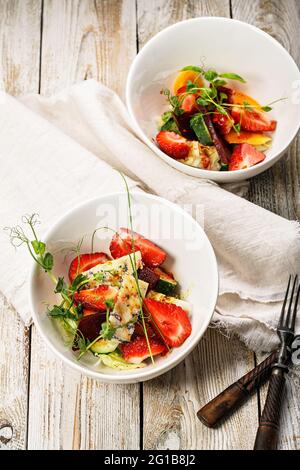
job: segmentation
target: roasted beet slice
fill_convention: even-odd
[[[223,138],[217,133],[211,118],[211,115],[206,113],[205,107],[201,107],[200,111],[203,113],[203,116],[207,127],[209,131],[215,147],[219,155],[220,159],[223,164],[228,164],[231,154],[229,149]]]
[[[183,113],[183,114],[177,116],[177,115],[173,114],[174,119],[176,123],[181,135],[186,138],[190,140],[197,140],[196,136],[194,132],[190,126],[190,120],[194,113]]]
[[[149,285],[149,290],[155,289],[154,288],[157,283],[159,279],[159,276],[153,271],[147,267],[144,267],[144,268],[138,271],[138,278],[143,281],[148,283]]]
[[[226,94],[227,98],[225,101],[225,102],[229,104],[233,104],[234,102],[233,98],[234,92],[235,91],[231,88],[224,86],[220,86],[218,87],[218,91],[219,95],[221,93]]]
[[[101,328],[102,323],[106,321],[106,314],[101,312],[97,312],[81,318],[78,325],[78,332],[81,337],[81,335],[86,339],[92,341],[99,335]],[[76,340],[73,346],[73,350],[77,350]]]

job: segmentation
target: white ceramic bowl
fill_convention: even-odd
[[[220,182],[232,182],[247,179],[256,175],[271,167],[285,151],[296,135],[300,125],[300,72],[294,61],[288,53],[278,42],[265,32],[249,24],[232,19],[213,17],[201,17],[180,22],[165,29],[153,37],[142,49],[134,60],[129,72],[126,88],[126,103],[137,133],[144,142],[161,158],[175,168],[189,175],[208,178]],[[165,98],[159,91],[163,88],[171,88],[176,72],[186,65],[198,65],[203,63],[206,68],[213,68],[220,72],[234,72],[244,77],[248,83],[244,85],[234,81],[235,87],[252,96],[264,105],[286,96],[287,100],[277,103],[269,116],[278,121],[278,127],[275,133],[272,148],[267,151],[265,161],[249,169],[230,172],[207,171],[191,167],[174,160],[161,151],[153,141],[157,131],[157,118],[167,108]]]
[[[127,371],[117,371],[95,364],[96,360],[91,354],[86,354],[79,363],[69,347],[65,346],[55,324],[45,313],[45,304],[55,304],[57,298],[53,292],[53,285],[48,276],[35,265],[32,268],[30,283],[30,299],[34,322],[42,336],[53,351],[65,362],[82,373],[106,382],[123,383],[132,383],[149,379],[164,373],[179,363],[196,345],[208,327],[216,303],[218,291],[218,277],[216,260],[211,244],[199,224],[186,212],[176,205],[156,196],[136,192],[132,194],[132,210],[135,230],[159,244],[168,254],[167,268],[173,271],[180,282],[182,292],[188,292],[188,300],[192,306],[192,334],[181,347],[173,349],[171,353],[164,357],[156,359],[156,365],[149,364],[146,368]],[[114,193],[88,201],[73,209],[61,218],[44,237],[47,246],[54,254],[55,274],[67,277],[68,266],[75,253],[68,254],[71,248],[84,236],[81,252],[89,252],[91,245],[91,235],[97,227],[108,226],[115,230],[122,226],[128,227],[127,195]],[[109,245],[112,235],[111,231],[99,230],[95,239],[95,250],[109,252]]]

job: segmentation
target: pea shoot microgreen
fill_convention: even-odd
[[[53,255],[46,251],[46,244],[39,240],[37,236],[35,227],[40,223],[38,214],[35,213],[31,215],[24,215],[22,218],[22,222],[26,229],[19,225],[12,227],[5,227],[4,230],[8,232],[11,243],[15,248],[17,248],[24,244],[26,245],[31,256],[39,266],[51,276],[53,276],[51,272],[53,267]],[[25,230],[28,229],[28,234]]]

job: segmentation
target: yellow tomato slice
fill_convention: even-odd
[[[228,143],[233,144],[247,143],[256,146],[260,146],[265,145],[271,142],[272,138],[262,133],[258,133],[243,131],[239,133],[238,133],[233,130],[228,134],[223,136]]]
[[[186,85],[188,81],[192,81],[193,83],[199,87],[203,87],[204,85],[203,81],[200,74],[196,72],[191,70],[186,70],[188,71],[182,71],[177,75],[173,85],[173,92],[176,96],[178,90]]]
[[[261,105],[255,100],[251,97],[239,91],[234,91],[233,96],[232,96],[234,104],[236,104],[243,105],[245,102],[251,106],[255,107],[258,111],[261,111]]]

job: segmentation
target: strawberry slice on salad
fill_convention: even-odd
[[[157,267],[165,261],[166,257],[166,253],[162,249],[152,242],[141,235],[137,233],[126,228],[120,228],[118,232],[114,235],[110,244],[110,250],[111,254],[114,259],[119,258],[135,251],[140,251],[142,256],[142,260],[146,266],[151,267]],[[134,250],[132,244],[132,237],[134,241]]]
[[[72,283],[78,274],[84,272],[101,263],[101,264],[109,261],[109,257],[105,253],[100,252],[96,253],[82,254],[73,259],[70,265],[69,270],[69,274],[68,272],[70,282]]]
[[[256,132],[274,132],[277,126],[277,121],[273,120],[269,120],[264,114],[258,111],[237,107],[232,107],[231,114],[235,122],[236,123],[240,123],[242,129],[244,130]]]
[[[146,308],[146,314],[149,312],[153,320],[154,325],[160,332],[168,346],[178,347],[190,336],[192,329],[191,324],[186,311],[174,304],[163,302],[148,298],[143,301]]]
[[[187,94],[183,99],[180,107],[184,112],[189,113],[196,112],[198,108],[197,107],[196,98],[195,94]]]
[[[137,336],[129,343],[125,343],[120,346],[121,351],[125,360],[130,363],[137,364],[150,357],[150,353],[147,340],[145,336]],[[155,338],[148,338],[150,348],[151,348],[152,357],[153,356],[167,352],[167,348],[159,339]]]
[[[187,157],[189,153],[190,149],[190,142],[186,138],[179,135],[174,132],[168,131],[161,131],[156,135],[156,140],[158,145],[161,150],[171,157],[177,159],[182,159]]]
[[[228,135],[232,128],[234,123],[232,119],[228,116],[219,112],[214,112],[212,120],[214,124],[215,124],[222,135]]]
[[[101,285],[93,289],[87,289],[79,291],[74,294],[74,301],[81,304],[84,308],[97,310],[100,311],[106,311],[107,307],[106,302],[110,300],[115,301],[118,293],[118,288],[112,286],[106,285]]]
[[[244,144],[240,144],[236,146],[230,160],[229,165],[229,170],[231,171],[244,169],[249,168],[261,162],[266,158],[265,154],[259,151],[253,146],[249,144],[245,143]]]

